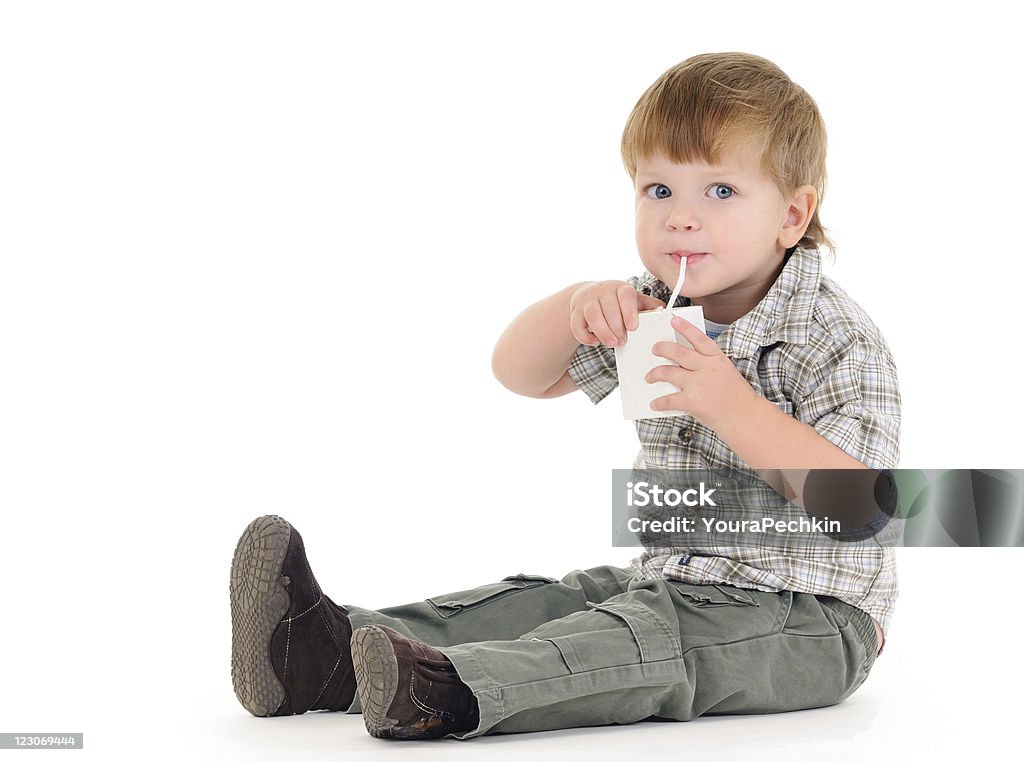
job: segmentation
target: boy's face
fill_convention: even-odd
[[[636,239],[640,257],[646,268],[671,288],[676,285],[682,255],[687,257],[686,278],[682,293],[704,307],[706,316],[717,322],[730,323],[753,308],[768,291],[782,267],[785,250],[799,241],[808,224],[817,198],[813,186],[801,186],[791,199],[784,199],[774,181],[762,172],[753,153],[730,148],[722,153],[720,165],[674,163],[659,154],[638,163],[636,177]]]

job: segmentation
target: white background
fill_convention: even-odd
[[[641,270],[632,238],[631,188],[618,154],[620,131],[637,97],[664,69],[695,53],[739,49],[771,58],[816,98],[830,130],[829,185],[821,215],[840,247],[825,269],[876,319],[897,358],[904,400],[903,467],[1021,468],[1019,382],[1020,61],[1017,29],[991,5],[862,4],[520,3],[513,4],[173,3],[5,3],[0,11],[0,480],[3,600],[0,732],[85,732],[88,755],[100,759],[154,757],[240,759],[412,757],[609,758],[687,756],[880,759],[937,753],[1008,754],[1017,743],[1019,550],[900,549],[902,594],[886,651],[862,689],[838,707],[786,715],[718,718],[404,746],[369,738],[359,717],[328,714],[256,721],[243,711],[231,692],[228,567],[240,531],[257,515],[279,512],[302,532],[316,576],[332,599],[377,608],[481,584],[519,571],[559,576],[574,568],[628,561],[635,551],[609,548],[609,469],[630,466],[637,444],[615,396],[595,408],[580,393],[549,402],[518,398],[492,379],[489,356],[500,331],[525,306],[577,280],[627,277]]]

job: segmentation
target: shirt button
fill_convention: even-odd
[[[692,433],[691,429],[687,428],[679,429],[678,435],[680,439],[684,445],[688,445],[692,440]]]

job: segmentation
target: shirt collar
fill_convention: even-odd
[[[754,309],[737,320],[720,338],[720,345],[724,353],[734,358],[753,356],[762,348],[781,342],[802,345],[807,344],[813,310],[821,279],[820,253],[816,250],[797,248],[789,258],[772,287]]]

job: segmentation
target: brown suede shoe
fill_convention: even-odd
[[[352,639],[352,653],[363,716],[368,732],[375,737],[402,739],[422,739],[439,738],[450,733],[476,729],[479,723],[478,704],[469,687],[462,682],[450,660],[441,652],[425,643],[408,638],[386,626],[369,625],[356,629]]]
[[[259,717],[298,714],[313,710],[347,710],[353,701],[356,689],[349,647],[352,633],[346,610],[324,595],[311,571],[300,534],[280,516],[263,516],[250,523],[237,544],[232,563],[230,585],[232,628],[232,680],[237,698],[249,712]]]

